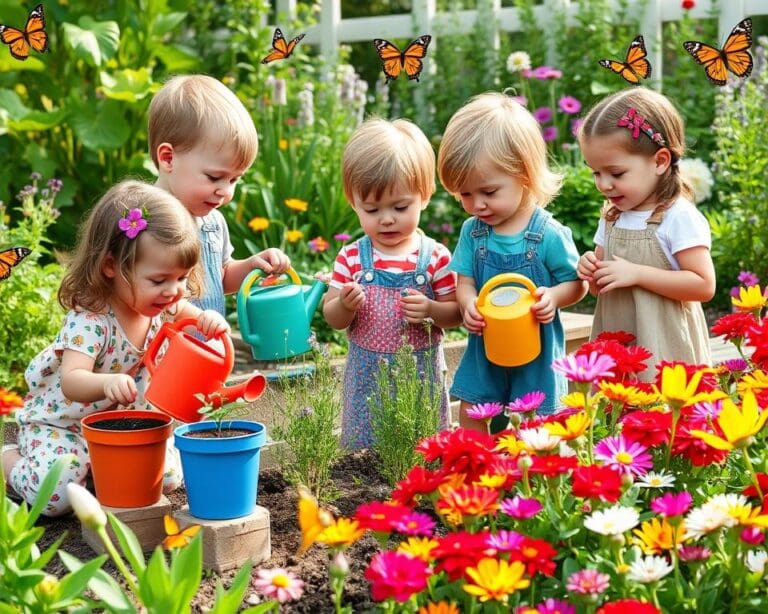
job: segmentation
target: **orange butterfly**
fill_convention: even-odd
[[[389,41],[382,39],[374,39],[374,45],[381,60],[384,73],[386,77],[386,82],[396,79],[403,69],[409,79],[418,80],[423,67],[422,59],[426,56],[428,46],[432,37],[428,35],[423,35],[413,41],[401,52],[399,48]]]
[[[298,517],[302,538],[302,542],[296,556],[301,556],[317,539],[324,529],[332,525],[334,521],[333,516],[327,511],[320,508],[315,498],[305,486],[301,485],[298,488],[299,497],[298,506]]]
[[[12,268],[18,264],[27,256],[32,252],[27,247],[14,247],[0,252],[0,281],[7,279],[10,276]]]
[[[163,547],[169,550],[175,548],[181,548],[189,544],[194,537],[201,529],[201,525],[192,525],[181,531],[176,519],[167,514],[164,517],[164,526],[167,536],[162,543]]]
[[[261,60],[262,65],[273,61],[288,58],[292,53],[297,44],[305,37],[304,33],[294,38],[289,42],[286,41],[282,32],[279,28],[276,28],[273,37],[272,45],[273,49],[270,53]]]
[[[26,60],[29,55],[30,47],[41,54],[48,49],[48,35],[45,31],[44,9],[42,4],[38,4],[29,14],[24,31],[11,26],[0,25],[0,40],[9,46],[10,54],[18,60]]]
[[[639,84],[640,80],[649,78],[653,72],[650,63],[647,59],[647,53],[642,35],[638,35],[632,42],[629,47],[626,54],[626,58],[624,62],[606,59],[599,60],[599,64],[624,78],[629,83],[634,85]]]
[[[683,46],[699,64],[703,65],[706,75],[711,82],[719,86],[725,85],[727,81],[727,71],[729,70],[737,76],[745,78],[751,74],[754,60],[748,50],[752,42],[752,22],[750,18],[746,18],[736,25],[732,30],[723,47],[719,49],[698,41],[685,41]]]

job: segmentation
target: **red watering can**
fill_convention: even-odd
[[[195,326],[196,319],[186,318],[174,322],[165,322],[147,348],[144,361],[151,376],[145,396],[146,400],[161,411],[183,422],[197,422],[203,417],[197,412],[203,404],[195,395],[200,394],[207,398],[215,394],[215,405],[231,402],[241,397],[248,401],[256,400],[264,391],[267,379],[258,372],[241,384],[226,388],[225,383],[234,366],[234,349],[229,335],[225,333],[218,335],[224,345],[224,354],[183,331],[184,327]],[[160,348],[167,339],[168,346],[159,364],[157,358]]]

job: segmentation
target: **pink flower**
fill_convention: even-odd
[[[297,600],[303,595],[304,582],[291,572],[281,568],[273,569],[259,569],[253,582],[256,589],[266,597],[271,598],[275,598],[280,603]]]
[[[542,614],[576,614],[576,607],[565,601],[552,598],[547,598],[546,600],[536,606],[535,610]]]
[[[596,459],[602,460],[605,465],[624,474],[644,475],[653,465],[651,454],[647,452],[647,447],[637,442],[627,440],[623,435],[613,437],[606,437],[595,446],[594,451]]]
[[[755,546],[763,544],[765,540],[765,536],[763,530],[756,526],[751,526],[743,529],[740,535],[740,539],[746,543]]]
[[[333,236],[334,240],[343,242],[351,239],[351,235],[347,233],[338,233]]]
[[[552,110],[548,107],[544,106],[536,109],[532,114],[535,119],[541,124],[547,123],[552,120],[553,114]]]
[[[501,552],[508,552],[519,549],[525,541],[525,537],[516,531],[501,529],[496,532],[487,536],[486,542],[489,547]]]
[[[547,126],[542,131],[542,137],[545,142],[550,142],[555,141],[558,137],[558,128],[555,126]]]
[[[488,420],[501,413],[504,409],[502,404],[497,402],[492,402],[488,403],[479,403],[472,406],[466,410],[467,416],[470,418],[477,420]]]
[[[321,253],[327,251],[329,248],[329,243],[322,237],[318,236],[308,242],[309,249],[314,253]]]
[[[688,562],[692,562],[703,561],[707,559],[711,556],[712,552],[710,549],[704,546],[692,545],[684,545],[679,547],[678,556],[681,561]]]
[[[692,503],[692,495],[686,491],[676,493],[667,493],[652,500],[650,506],[653,511],[665,517],[671,517],[683,515],[688,511]]]
[[[543,80],[552,79],[557,79],[561,77],[562,73],[561,71],[545,65],[536,68],[532,70],[531,76],[537,79]]]
[[[570,96],[564,96],[559,99],[558,104],[559,108],[565,113],[569,114],[573,114],[577,113],[581,110],[582,106],[580,101],[574,97]]]
[[[538,391],[533,391],[522,396],[516,399],[511,403],[507,405],[506,409],[507,413],[522,413],[535,411],[543,402],[546,397],[545,393]]]
[[[575,137],[577,137],[580,128],[583,123],[584,119],[575,119],[571,121],[571,134]]]
[[[527,519],[536,515],[543,507],[541,503],[535,498],[525,498],[517,495],[512,498],[503,500],[500,505],[501,511],[513,518],[518,519]]]
[[[588,355],[580,354],[576,355],[572,354],[553,360],[552,368],[562,373],[569,379],[574,382],[587,382],[591,383],[597,380],[615,376],[613,369],[616,365],[616,361],[610,356],[601,354],[596,351],[592,351]]]
[[[119,219],[118,224],[119,229],[130,239],[134,239],[142,231],[147,228],[147,221],[143,217],[142,209],[138,208],[131,208],[125,216]]]
[[[603,593],[608,588],[610,580],[610,576],[593,569],[585,569],[573,573],[569,576],[566,585],[567,590],[584,595]]]
[[[401,603],[405,602],[413,595],[426,589],[428,577],[431,573],[429,566],[422,560],[403,553],[392,551],[383,551],[374,556],[364,574],[365,578],[371,583],[371,595],[374,600],[381,601],[392,598]]]
[[[414,512],[403,516],[394,524],[394,529],[406,535],[425,536],[432,536],[436,523],[431,517],[426,514],[418,512]]]

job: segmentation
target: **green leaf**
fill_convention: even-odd
[[[97,557],[83,564],[81,568],[64,576],[59,583],[59,600],[63,601],[72,599],[81,594],[89,582],[92,577],[108,558],[106,554]]]
[[[85,147],[93,150],[106,149],[116,149],[122,146],[130,136],[130,127],[124,117],[124,107],[117,102],[108,100],[89,103],[74,110],[70,122],[75,133]]]
[[[168,568],[163,550],[158,546],[154,551],[146,567],[146,571],[139,579],[140,598],[144,604],[152,604],[154,612],[171,614],[176,611],[169,606],[176,601],[174,595],[176,589],[171,582]]]
[[[172,12],[158,15],[153,21],[151,25],[151,35],[157,37],[161,37],[175,29],[178,25],[182,23],[187,16],[187,13],[183,12]]]
[[[35,169],[44,177],[53,177],[58,164],[52,159],[49,151],[43,146],[31,140],[24,150],[24,156],[30,167]]]
[[[61,457],[54,462],[43,480],[38,492],[35,502],[32,507],[27,518],[26,528],[30,529],[34,526],[42,511],[48,503],[56,487],[65,464],[69,462],[69,458]]]
[[[116,581],[102,569],[99,569],[94,572],[93,576],[88,583],[88,587],[107,605],[109,611],[119,614],[135,614],[135,609]],[[84,563],[67,552],[61,551],[59,555],[64,565],[71,571],[76,571],[82,568]]]
[[[137,576],[141,576],[144,572],[146,567],[144,556],[141,546],[136,536],[131,529],[110,512],[107,515],[111,526],[120,546],[121,551],[127,560],[133,571]]]
[[[4,52],[0,54],[0,73],[23,71],[34,72],[41,72],[46,69],[46,64],[39,58],[34,55],[30,55],[25,61],[18,60],[3,50],[0,50]]]
[[[192,50],[186,47],[176,44],[163,44],[152,50],[156,57],[160,59],[165,66],[168,72],[176,72],[189,71],[198,68],[201,64],[199,56]]]
[[[152,92],[152,82],[150,73],[148,68],[145,67],[138,70],[129,69],[125,69],[112,74],[104,72],[99,73],[102,85],[100,89],[107,98],[125,101],[133,103],[144,98]]]
[[[91,16],[83,16],[78,21],[78,26],[66,22],[62,24],[65,42],[77,58],[82,60],[92,67],[98,67],[114,56],[118,48],[120,36],[120,30],[118,24],[113,21],[96,22]]]
[[[8,125],[11,129],[17,132],[36,131],[46,130],[61,124],[68,114],[68,111],[64,109],[57,109],[53,111],[31,111],[19,120],[9,122]]]
[[[19,120],[32,111],[24,105],[20,97],[13,90],[3,89],[0,92],[0,109],[3,109],[7,113],[10,120]]]
[[[202,530],[198,532],[187,546],[173,552],[170,570],[170,579],[177,595],[183,603],[188,603],[195,595],[199,587],[202,577]]]
[[[250,579],[250,575],[252,567],[252,563],[249,560],[238,572],[233,580],[229,590],[224,590],[219,580],[216,586],[216,597],[213,609],[208,614],[236,614],[242,601]]]

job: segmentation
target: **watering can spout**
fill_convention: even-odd
[[[215,408],[224,404],[233,402],[241,398],[248,402],[251,402],[259,398],[265,389],[266,385],[266,377],[257,371],[250,378],[239,384],[231,386],[224,386],[210,396]]]
[[[310,322],[317,308],[322,297],[326,290],[326,284],[321,280],[316,280],[310,287],[305,290],[305,308],[307,320]]]

